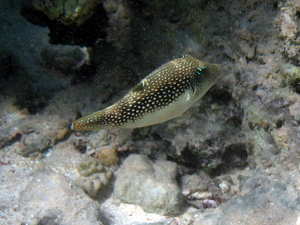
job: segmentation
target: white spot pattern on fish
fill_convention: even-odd
[[[70,127],[75,130],[91,130],[115,128],[128,128],[143,127],[167,121],[176,117],[182,114],[204,95],[215,82],[223,75],[223,71],[219,65],[205,62],[196,59],[189,55],[187,55],[181,58],[175,59],[161,66],[150,74],[140,82],[126,95],[119,101],[112,105],[104,109],[81,118],[72,123]]]

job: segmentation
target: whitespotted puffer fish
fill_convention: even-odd
[[[224,73],[220,65],[208,63],[194,58],[190,55],[186,55],[181,58],[175,59],[163,65],[151,73],[141,81],[120,100],[112,105],[104,109],[83,117],[73,122],[69,127],[73,130],[93,130],[119,128],[132,128],[143,127],[156,124],[161,123],[174,118],[180,115],[186,111],[207,92],[210,88]]]

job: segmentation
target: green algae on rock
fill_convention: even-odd
[[[47,0],[43,1],[39,0],[34,0],[33,4],[35,8],[43,12],[52,20],[57,20],[66,25],[70,25],[75,23],[79,25],[83,24],[85,20],[86,20],[93,14],[96,7],[102,0],[82,0],[78,1],[70,0]]]
[[[107,108],[81,118],[72,123],[70,127],[74,130],[92,130],[116,128],[130,128],[143,127],[161,123],[179,116],[186,111],[207,92],[214,83],[224,74],[220,65],[204,62],[194,58],[190,55],[186,55],[181,58],[175,59],[163,65],[151,73],[134,87],[124,98]]]

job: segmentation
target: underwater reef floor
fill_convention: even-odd
[[[300,225],[300,41],[300,2],[291,0],[281,1],[272,0],[192,1],[132,1],[128,0],[78,1],[17,1],[2,0],[0,4],[0,203],[0,224],[7,225],[25,224],[54,225],[66,224],[107,225],[198,225],[208,224],[237,225],[243,224],[260,225]],[[148,127],[124,130],[70,131],[69,124],[80,117],[104,108],[118,100],[137,83],[156,68],[169,61],[187,54],[208,62],[220,64],[227,73],[202,98],[183,115],[167,122]],[[88,3],[90,7],[74,4]]]

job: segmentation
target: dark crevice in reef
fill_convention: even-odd
[[[236,143],[226,146],[224,151],[218,151],[214,145],[215,140],[207,140],[206,150],[197,148],[195,146],[191,146],[187,145],[181,153],[181,156],[177,158],[169,154],[167,159],[173,161],[190,169],[195,169],[199,168],[208,174],[212,176],[218,176],[227,172],[235,168],[243,168],[248,165],[247,161],[248,157],[248,148],[247,144],[243,143]],[[215,168],[208,166],[215,158],[219,158],[222,162]]]
[[[7,146],[9,146],[21,140],[22,136],[22,134],[17,132],[12,135],[7,134],[3,135],[4,136],[0,138],[0,149],[2,149]]]
[[[53,91],[49,89],[50,90],[40,89],[43,87],[37,87],[37,83],[29,77],[26,71],[21,64],[16,58],[13,53],[7,52],[2,52],[2,56],[0,59],[0,94],[8,96],[15,96],[14,105],[22,109],[26,108],[30,114],[34,114],[40,111],[45,108],[48,104],[49,99],[53,97]]]
[[[0,59],[0,93],[6,95],[14,96],[14,105],[22,109],[26,108],[30,114],[34,114],[40,112],[48,105],[50,100],[58,89],[62,88],[63,84],[59,85],[56,84],[52,86],[47,84],[42,80],[33,78],[12,53],[6,51]],[[48,35],[50,44],[74,45],[85,46],[87,47],[95,45],[98,41],[106,38],[106,29],[108,26],[108,16],[102,4],[99,4],[91,17],[86,20],[82,25],[66,25],[58,21],[53,21],[43,12],[36,10],[29,2],[23,4],[21,8],[20,13],[26,20],[35,25],[43,27],[48,27],[50,31]],[[75,71],[69,70],[65,71],[57,69],[57,71],[66,74],[71,74],[73,75],[65,78],[69,80],[70,84],[76,84],[84,82],[90,82],[96,73],[97,66],[92,62],[89,65],[85,64]]]
[[[21,89],[16,95],[16,98],[13,104],[21,109],[26,108],[30,114],[35,114],[43,110],[48,104],[49,99],[51,99],[53,95],[53,93],[40,90],[31,86],[30,87]]]
[[[291,86],[294,92],[297,92],[295,93],[300,94],[300,78],[296,78],[292,83],[291,81]]]
[[[87,83],[92,82],[97,72],[97,66],[93,64],[88,64],[90,65],[85,64],[81,66],[79,70],[77,70],[71,78],[70,80],[70,84],[75,85],[81,83]]]
[[[245,168],[248,164],[248,145],[245,143],[234,143],[225,147],[225,150],[221,153],[219,157],[221,161],[221,163],[215,168],[202,168],[202,170],[208,174],[213,177],[219,176],[223,174],[225,174],[234,169],[239,168]]]
[[[168,155],[168,160],[170,160],[174,161],[179,164],[183,165],[190,168],[201,168],[206,165],[208,165],[211,163],[212,159],[220,157],[220,151],[218,151],[216,146],[215,145],[217,141],[213,139],[209,139],[205,141],[201,147],[197,147],[193,145],[191,145],[187,143],[186,147],[181,151],[181,155],[179,156],[175,154],[174,154],[170,151]]]
[[[99,4],[95,10],[94,14],[81,25],[65,25],[62,23],[57,21],[53,21],[48,18],[46,14],[31,7],[27,5],[22,7],[20,12],[23,17],[28,21],[35,25],[38,25],[44,27],[48,27],[50,31],[49,34],[50,40],[48,41],[52,44],[57,44],[87,46],[85,47],[92,46],[98,41],[106,38],[106,29],[108,26],[108,16],[102,4]]]
[[[208,93],[212,98],[212,102],[217,103],[221,105],[228,105],[229,103],[229,102],[233,101],[231,92],[230,91],[229,87],[218,87],[214,86],[208,91],[207,95]]]
[[[243,168],[247,166],[248,153],[247,148],[248,150],[248,146],[244,143],[234,143],[226,147],[224,152],[222,155],[221,160],[222,158],[223,163],[219,165],[215,172],[219,174],[225,173],[229,170],[236,168]]]
[[[40,11],[34,9],[27,5],[25,7],[25,5],[21,8],[20,13],[27,21],[28,21],[33,24],[38,26],[45,27],[50,23],[51,23],[51,21],[47,16],[46,14]]]

